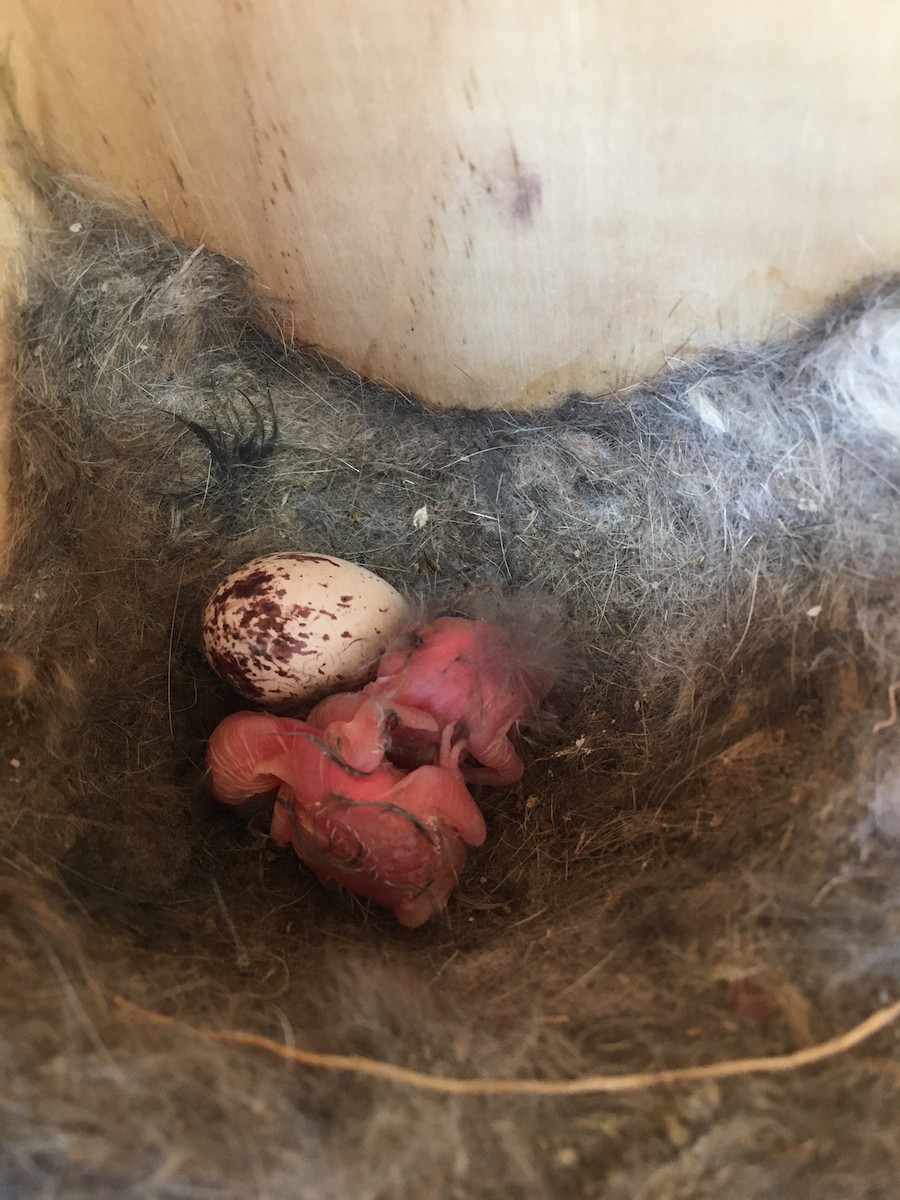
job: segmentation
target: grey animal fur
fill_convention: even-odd
[[[900,806],[900,726],[885,725],[889,685],[900,676],[897,596],[900,571],[900,279],[867,282],[793,339],[701,356],[627,396],[570,398],[558,411],[532,414],[436,412],[347,374],[311,348],[286,346],[241,264],[168,241],[141,218],[60,180],[45,181],[46,222],[33,232],[16,334],[12,573],[3,588],[1,682],[7,695],[0,749],[3,923],[0,1196],[177,1200],[578,1197],[889,1200],[900,1177],[893,1030],[848,1056],[794,1074],[571,1100],[447,1099],[351,1076],[314,1072],[200,1039],[190,1027],[246,1027],[308,1048],[366,1054],[451,1075],[538,1077],[680,1065],[791,1049],[839,1031],[895,995],[900,968],[900,897],[896,877]],[[365,563],[431,606],[488,605],[543,628],[548,609],[564,622],[573,669],[554,701],[557,725],[529,735],[524,785],[483,795],[490,839],[470,862],[446,917],[412,934],[354,900],[326,894],[293,858],[213,806],[203,789],[202,744],[218,718],[238,704],[211,675],[198,651],[198,612],[209,590],[236,563],[279,547],[327,551]],[[116,994],[179,1019],[158,1029],[120,1011]]]

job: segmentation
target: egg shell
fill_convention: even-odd
[[[295,552],[270,555],[252,560],[228,575],[215,590],[202,611],[202,636],[206,658],[219,676],[245,698],[272,708],[313,698],[338,688],[347,688],[364,679],[388,644],[402,629],[410,617],[407,604],[397,591],[374,573],[345,560],[317,554]]]

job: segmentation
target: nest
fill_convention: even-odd
[[[900,279],[870,280],[789,340],[698,356],[638,390],[598,399],[577,394],[552,413],[438,412],[347,373],[312,348],[286,344],[242,264],[167,240],[144,219],[72,185],[44,179],[45,218],[31,236],[15,330],[11,570],[2,590],[0,680],[6,697],[0,749],[3,925],[0,1190],[11,1196],[279,1199],[577,1196],[611,1199],[894,1196],[899,1173],[893,1026],[856,1046],[809,1051],[893,1001],[900,967],[900,727],[895,714],[900,664]],[[355,898],[330,894],[291,856],[211,802],[204,783],[203,744],[219,718],[242,704],[212,675],[199,650],[199,609],[222,575],[250,557],[285,548],[331,553],[366,565],[434,610],[475,603],[535,631],[571,664],[546,720],[525,734],[523,784],[480,796],[490,829],[443,917],[412,933]],[[651,1072],[775,1055],[783,1073],[739,1068],[660,1083]],[[552,1080],[645,1073],[637,1086],[552,1096]],[[537,1094],[470,1094],[421,1080],[529,1080]]]

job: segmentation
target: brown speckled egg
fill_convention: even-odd
[[[409,616],[405,600],[393,587],[370,571],[340,558],[294,551],[257,558],[240,567],[221,582],[205,605],[202,618],[202,639],[207,660],[220,677],[245,698],[266,706],[275,707],[316,697],[329,691],[352,687],[372,668],[387,644],[401,631]]]

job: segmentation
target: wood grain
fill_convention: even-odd
[[[630,382],[703,345],[767,335],[860,275],[900,265],[900,140],[896,135],[900,113],[900,6],[887,0],[691,0],[676,6],[646,0],[201,0],[0,0],[25,119],[53,163],[97,177],[147,205],[171,231],[249,261],[273,295],[288,303],[298,336],[319,343],[356,369],[443,404],[542,404],[568,388],[598,389]]]
[[[25,182],[26,173],[22,168],[21,133],[8,106],[0,93],[0,579],[8,572],[11,528],[10,449],[14,416],[15,313],[24,293],[24,259],[27,249],[27,230],[42,218],[40,206],[32,190]]]

